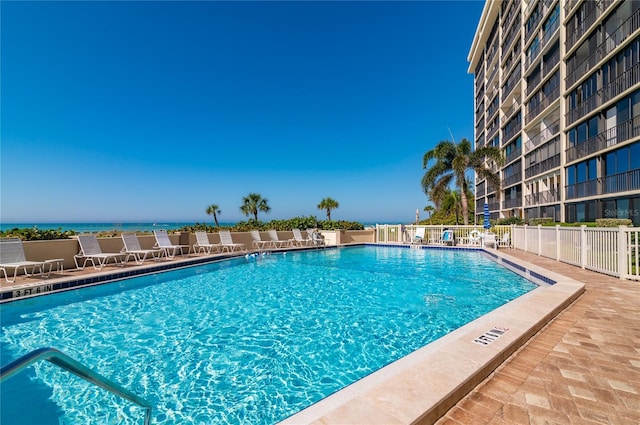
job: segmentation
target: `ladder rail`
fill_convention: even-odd
[[[44,347],[35,350],[8,364],[0,369],[0,382],[10,378],[32,364],[41,360],[45,360],[55,365],[72,373],[88,382],[98,386],[145,409],[145,416],[144,425],[150,425],[152,408],[149,402],[98,373],[90,369],[71,357],[54,348],[48,347]]]

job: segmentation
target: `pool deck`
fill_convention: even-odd
[[[283,423],[346,424],[386,424],[435,423],[439,425],[474,424],[640,424],[640,282],[621,280],[516,250],[500,249],[500,255],[513,260],[523,261],[584,284],[585,291],[581,293],[571,281],[564,287],[554,285],[537,294],[528,293],[515,306],[520,312],[516,320],[512,320],[514,311],[497,309],[497,315],[462,328],[462,333],[437,341],[366,378],[288,419]],[[480,336],[494,326],[504,325],[508,320],[510,330],[484,347],[472,341],[468,336]],[[120,267],[110,266],[99,272],[92,268],[65,271],[63,276],[54,274],[46,281],[56,281],[101,273],[119,272]],[[558,316],[540,329],[528,324],[530,317],[554,315],[563,309]],[[19,277],[15,284],[0,283],[2,290],[43,281],[36,277]],[[453,406],[438,403],[438,396],[432,394],[433,384],[446,395],[453,395]],[[488,374],[487,378],[468,379],[466,371],[480,366]],[[549,302],[547,306],[532,309],[523,303],[531,298],[538,304]],[[452,365],[460,372],[452,379],[442,371]],[[438,365],[436,371],[423,367],[425,361]],[[488,350],[499,353],[497,359],[491,360]],[[456,343],[462,352],[451,351]],[[149,261],[145,267],[152,267],[158,263]],[[567,308],[560,299],[567,296]]]

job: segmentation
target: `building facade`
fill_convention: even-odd
[[[484,203],[488,203],[492,218],[518,216],[527,221],[539,217],[552,217],[555,221],[576,222],[594,221],[598,218],[631,218],[635,225],[640,225],[640,0],[523,0],[495,1],[487,0],[468,56],[469,72],[474,74],[475,148],[491,145],[501,148],[507,162],[502,166],[487,164],[501,175],[501,188],[490,187],[485,180],[475,179],[476,210],[481,217]]]

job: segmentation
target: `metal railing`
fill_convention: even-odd
[[[640,190],[640,169],[633,170],[612,175],[589,180],[574,184],[565,186],[566,190],[566,198],[570,199],[622,192]]]
[[[151,414],[152,408],[149,402],[127,390],[118,384],[104,377],[83,365],[74,359],[54,348],[45,347],[33,351],[25,355],[0,369],[0,382],[10,378],[32,364],[41,360],[45,360],[55,365],[72,373],[88,382],[98,386],[145,409],[145,415],[144,424],[149,425],[151,420]]]
[[[569,147],[566,151],[567,162],[571,162],[620,143],[640,135],[640,114],[629,120],[602,132],[582,143]]]

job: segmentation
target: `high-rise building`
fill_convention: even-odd
[[[640,225],[640,0],[535,0],[495,1],[487,0],[468,56],[469,70],[475,77],[475,148],[490,145],[500,147],[506,159],[505,165],[487,164],[501,174],[501,188],[492,187],[475,176],[476,211],[481,217],[484,203],[488,203],[492,218],[518,216],[527,221],[532,218],[551,217],[556,221],[575,222],[594,221],[598,218],[631,218],[635,225]]]

